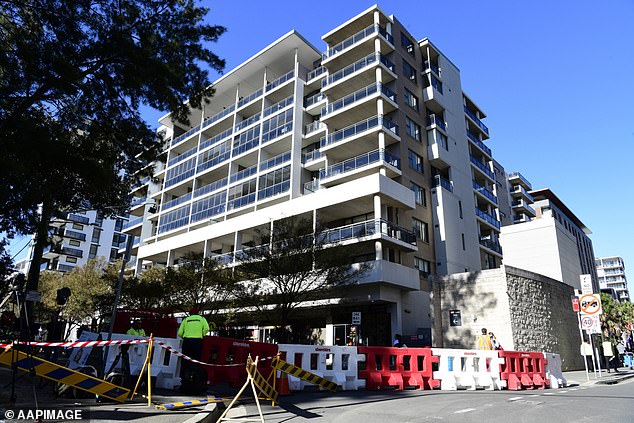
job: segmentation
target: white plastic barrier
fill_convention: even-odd
[[[346,346],[323,346],[307,345],[281,344],[278,346],[280,353],[285,353],[285,361],[328,380],[336,383],[344,390],[356,390],[365,387],[365,380],[358,379],[358,367],[359,357],[356,347]],[[289,375],[289,388],[293,391],[300,391],[309,386],[316,386],[310,383]]]
[[[456,390],[460,388],[471,390],[482,388],[493,390],[506,388],[506,381],[500,379],[500,365],[504,363],[504,359],[499,357],[497,351],[449,349],[432,348],[432,354],[439,357],[439,366],[438,370],[433,372],[433,378],[441,381],[440,390]]]
[[[567,386],[567,381],[564,376],[562,370],[562,365],[561,358],[559,354],[552,353],[548,353],[544,352],[543,354],[545,359],[547,362],[545,367],[546,375],[550,382],[550,387],[555,389]]]
[[[169,351],[155,344],[151,362],[151,376],[156,378],[156,387],[168,389],[173,389],[180,384],[180,358],[172,355]],[[129,346],[128,353],[130,364],[130,373],[133,375],[139,375],[146,359],[148,344],[138,344]],[[75,348],[71,354],[70,359],[69,368],[74,369],[85,366],[87,360],[93,348]],[[112,366],[112,364],[120,352],[121,346],[109,346],[105,369],[107,372]],[[160,341],[180,352],[182,340],[171,338],[154,338],[155,341]],[[87,332],[83,332],[78,340],[84,341],[97,340],[98,333]],[[138,336],[122,334],[112,334],[112,340],[131,339],[138,339]],[[121,369],[122,361],[120,358],[115,369]],[[107,333],[102,333],[102,339],[107,339]]]

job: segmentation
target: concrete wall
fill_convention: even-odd
[[[561,355],[564,370],[580,369],[584,366],[579,353],[580,341],[576,317],[570,304],[573,288],[556,280],[528,271],[507,266],[502,268],[469,273],[455,274],[435,280],[433,306],[434,313],[433,336],[433,346],[449,348],[474,348],[477,337],[483,327],[494,333],[505,350],[523,350],[553,352]],[[449,317],[449,310],[461,310],[462,326],[450,326]]]

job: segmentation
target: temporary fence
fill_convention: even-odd
[[[498,351],[500,357],[505,359],[500,372],[502,379],[507,381],[507,388],[510,390],[535,389],[536,388],[543,389],[549,386],[549,382],[545,372],[546,359],[543,353],[539,352],[503,351]]]
[[[358,377],[365,380],[366,388],[370,390],[396,389],[401,390],[406,388],[427,389],[439,388],[440,381],[434,379],[432,365],[438,362],[438,357],[434,356],[430,348],[405,348],[383,347],[364,347],[358,346],[359,360],[366,363],[359,368]]]
[[[506,381],[501,379],[500,372],[500,368],[505,359],[499,357],[498,351],[451,349],[432,348],[432,354],[439,358],[438,370],[433,372],[434,379],[440,380],[440,386],[441,390],[452,390],[463,389],[474,390],[481,388],[492,390],[499,390],[506,387]]]
[[[550,387],[554,388],[567,387],[567,381],[563,375],[562,366],[562,362],[561,358],[559,354],[543,352],[545,360],[545,372],[547,380],[550,382]]]

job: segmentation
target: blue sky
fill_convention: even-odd
[[[509,171],[519,170],[537,188],[550,187],[593,232],[591,236],[596,256],[621,255],[629,267],[630,292],[634,293],[634,228],[629,213],[634,209],[634,86],[634,2],[630,0],[613,0],[606,2],[574,0],[518,2],[502,1],[392,1],[381,1],[379,5],[387,14],[394,14],[417,39],[427,37],[458,66],[461,72],[463,88],[489,116],[484,120],[491,132],[491,138],[487,143],[493,150],[494,157]],[[227,61],[226,70],[230,70],[291,29],[295,29],[322,51],[325,46],[320,36],[375,3],[360,1],[217,1],[205,0],[204,4],[211,8],[207,22],[225,26],[229,29],[211,49]],[[154,126],[162,112],[146,110],[145,118]],[[25,242],[14,243],[18,250]]]

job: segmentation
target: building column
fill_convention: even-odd
[[[211,241],[210,240],[206,240],[204,241],[203,254],[203,259],[205,259],[209,258],[209,253],[211,245]]]
[[[379,195],[374,195],[374,208],[375,228],[375,232],[380,235],[382,223],[380,220],[382,217],[382,212],[381,199]],[[380,239],[375,241],[375,260],[382,260],[383,258],[382,244]]]
[[[168,250],[167,262],[167,266],[171,268],[174,264],[175,258],[175,254],[174,250]]]

